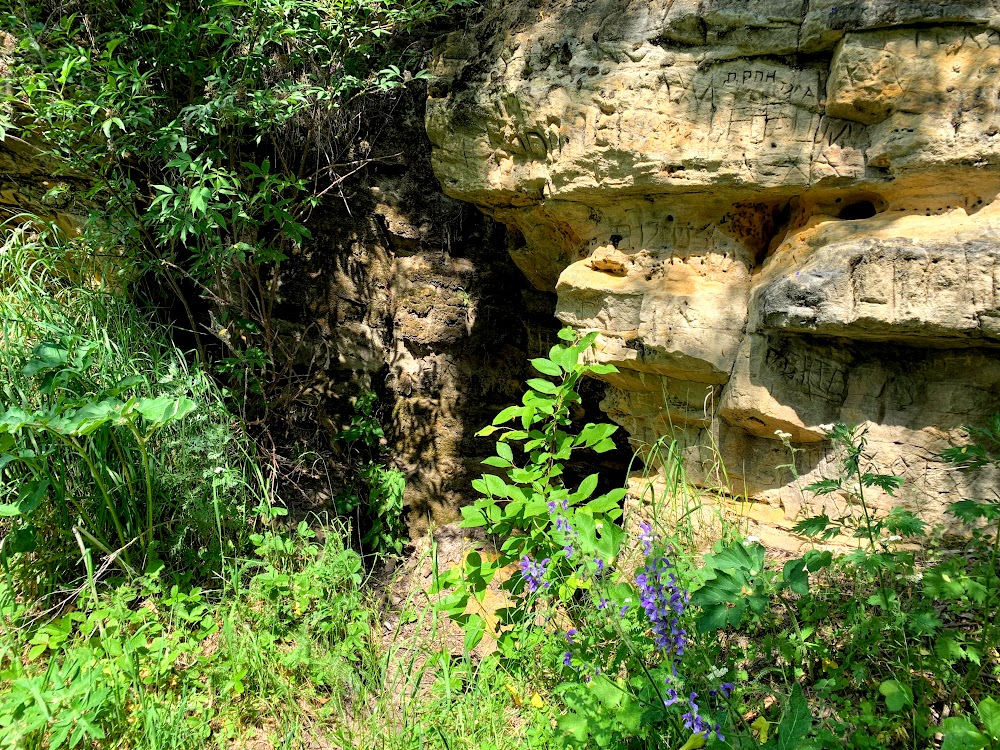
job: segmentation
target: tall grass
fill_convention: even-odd
[[[129,298],[127,271],[113,256],[98,256],[84,239],[67,240],[57,229],[23,215],[0,227],[0,419],[7,418],[0,440],[0,503],[7,509],[0,521],[1,560],[8,575],[16,574],[20,597],[41,598],[81,578],[88,549],[102,574],[129,568],[135,574],[152,562],[165,562],[173,568],[206,569],[220,557],[222,544],[245,519],[250,485],[243,479],[240,438],[212,380],[188,366],[182,353],[170,343],[169,332]],[[178,405],[193,412],[185,418],[177,410],[158,422],[148,407]],[[25,497],[25,487],[35,487],[39,496]]]

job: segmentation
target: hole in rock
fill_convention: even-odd
[[[615,234],[610,236],[610,242],[614,248],[618,248],[620,243],[623,238],[621,235]]]
[[[839,213],[839,218],[845,220],[857,220],[870,218],[876,215],[877,211],[873,202],[869,200],[859,200],[845,206]]]

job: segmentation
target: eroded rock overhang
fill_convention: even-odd
[[[961,425],[983,422],[1000,408],[1000,301],[997,294],[1000,230],[1000,2],[901,2],[897,0],[585,0],[574,2],[494,2],[477,25],[449,36],[437,50],[426,120],[437,175],[447,194],[473,203],[509,227],[511,255],[536,287],[557,292],[559,319],[581,330],[600,330],[596,357],[617,365],[603,407],[641,446],[669,433],[685,441],[692,476],[783,505],[788,516],[798,512],[802,483],[829,471],[830,449],[820,425],[840,421],[866,425],[881,467],[909,480],[896,501],[937,516],[948,502],[984,491],[990,478],[947,471],[934,456],[958,438]],[[794,481],[777,430],[792,434],[801,480]]]

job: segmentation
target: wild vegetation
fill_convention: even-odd
[[[16,42],[0,125],[4,133],[37,141],[92,185],[81,205],[100,206],[80,236],[72,237],[35,216],[13,216],[3,228],[0,273],[0,746],[12,748],[407,747],[834,748],[987,748],[1000,746],[998,578],[1000,503],[954,498],[948,535],[908,511],[878,512],[871,491],[894,493],[902,480],[881,470],[860,428],[831,424],[828,436],[842,456],[839,473],[802,491],[828,501],[821,515],[801,519],[795,531],[814,542],[799,556],[779,555],[749,537],[715,490],[689,482],[671,435],[641,454],[670,479],[656,495],[630,496],[621,477],[571,479],[575,455],[610,450],[615,426],[573,422],[582,378],[613,373],[585,357],[596,336],[565,330],[547,356],[535,359],[524,397],[480,433],[497,441],[461,523],[471,540],[458,566],[439,565],[433,541],[428,548],[431,582],[396,598],[379,562],[411,552],[400,521],[403,475],[383,461],[374,396],[358,392],[353,421],[333,439],[355,458],[357,476],[324,514],[290,509],[257,440],[295,373],[271,323],[276,268],[308,238],[308,210],[366,160],[355,125],[367,106],[422,74],[409,39],[461,3],[427,1],[332,3],[291,0],[218,0],[213,2],[20,4],[1,19]],[[1000,421],[969,428],[970,444],[941,456],[958,471],[984,471],[1000,463]],[[850,554],[834,554],[824,543],[845,537],[857,543]],[[166,302],[181,311],[172,328],[155,307]],[[159,282],[170,291],[170,300],[149,298]],[[709,536],[698,520],[717,513]]]

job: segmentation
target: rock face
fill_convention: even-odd
[[[947,502],[984,491],[988,479],[945,471],[934,455],[961,437],[961,425],[980,423],[1000,409],[1000,113],[1000,1],[943,2],[894,0],[513,0],[491,5],[478,25],[451,35],[438,48],[426,119],[436,173],[448,195],[472,203],[507,226],[511,256],[535,287],[558,292],[557,317],[581,330],[600,330],[596,357],[619,367],[602,406],[641,446],[669,433],[687,445],[688,471],[699,480],[781,505],[794,517],[802,501],[801,484],[831,472],[832,454],[820,425],[840,421],[868,426],[869,446],[882,470],[905,475],[907,482],[896,500],[937,519]],[[792,434],[800,480],[794,480],[776,430]]]
[[[284,424],[274,427],[283,443],[306,447],[310,459],[295,479],[313,501],[325,506],[340,491],[368,492],[357,484],[359,448],[328,440],[350,424],[353,398],[369,390],[379,395],[374,415],[385,430],[386,454],[406,476],[406,520],[413,536],[454,519],[472,494],[469,482],[481,474],[480,460],[491,452],[491,443],[473,435],[501,409],[519,398],[527,359],[555,341],[554,297],[532,289],[505,253],[505,232],[473,207],[443,195],[430,167],[430,145],[423,130],[423,91],[416,90],[384,105],[375,128],[379,137],[366,142],[370,165],[344,184],[343,193],[324,200],[309,218],[313,241],[282,264],[275,324],[285,331],[285,351],[296,353],[291,365],[304,381],[300,395],[283,414]]]

